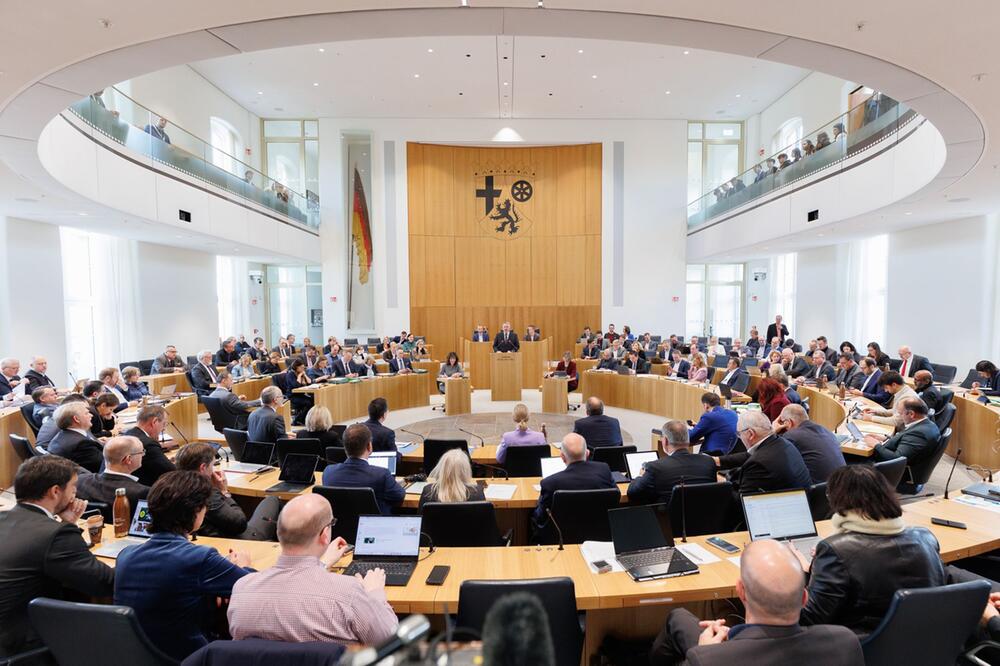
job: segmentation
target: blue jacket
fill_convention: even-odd
[[[867,398],[884,406],[888,404],[892,397],[891,394],[887,393],[878,383],[882,374],[882,370],[876,369],[870,377],[867,387],[863,392],[863,397]]]
[[[327,486],[352,487],[368,487],[374,490],[380,512],[384,515],[389,515],[393,506],[400,505],[405,497],[405,491],[396,481],[387,469],[370,465],[367,460],[356,458],[348,458],[344,463],[326,466],[322,476],[322,485]]]
[[[690,430],[689,437],[692,444],[702,439],[704,440],[700,452],[712,455],[725,454],[730,451],[736,439],[737,421],[737,413],[719,406],[703,414],[696,425]]]
[[[238,567],[211,547],[196,545],[180,535],[160,532],[154,535],[143,544],[126,548],[118,557],[116,567],[114,602],[134,609],[147,636],[159,649],[180,661],[208,642],[206,629],[212,616],[215,596],[230,596],[235,581],[254,570]]]
[[[542,525],[549,521],[545,510],[551,508],[554,493],[558,490],[586,490],[616,487],[609,467],[606,463],[593,461],[577,461],[570,464],[562,471],[541,480],[539,500],[533,513],[533,519],[537,525]]]
[[[134,382],[136,383],[127,384],[124,393],[126,399],[130,401],[137,400],[141,400],[144,396],[149,395],[149,390],[144,382]]]

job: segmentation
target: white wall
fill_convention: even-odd
[[[842,339],[845,322],[842,309],[837,306],[844,300],[842,292],[845,288],[844,271],[846,264],[847,244],[808,249],[798,253],[796,269],[795,323],[790,332],[791,337],[804,346],[807,341],[820,335],[826,335],[831,346],[837,346]],[[773,312],[766,320],[769,324],[773,319]],[[863,343],[853,341],[856,346]]]
[[[771,156],[772,140],[774,135],[784,122],[797,116],[802,119],[803,136],[807,136],[820,129],[847,110],[847,97],[845,90],[849,88],[844,80],[819,72],[813,72],[789,90],[755,117],[753,144],[747,139],[746,148],[750,167],[759,160],[759,150],[763,149],[766,156]]]
[[[762,334],[767,325],[773,321],[773,314],[770,302],[770,286],[775,277],[771,269],[771,262],[766,259],[761,260],[753,260],[745,262],[744,315],[744,326],[740,333],[741,339],[745,342],[751,326],[756,325]],[[766,275],[765,279],[755,282],[753,276],[756,271],[762,272]]]

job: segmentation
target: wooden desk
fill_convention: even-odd
[[[258,400],[263,389],[273,385],[272,376],[268,375],[243,380],[235,383],[232,390],[235,394],[244,396],[246,401]]]
[[[537,389],[546,370],[547,359],[551,356],[552,344],[552,338],[548,337],[537,342],[528,342],[524,341],[520,342],[521,368],[521,388],[530,389]]]
[[[8,407],[0,410],[0,487],[7,488],[12,486],[16,471],[21,462],[10,441],[9,434],[24,436],[34,443],[34,434],[20,412],[19,407]]]
[[[697,421],[704,410],[700,401],[703,394],[707,391],[717,392],[718,388],[711,385],[706,389],[699,385],[694,385],[655,375],[623,375],[600,371],[591,370],[579,373],[582,396],[586,398],[592,396],[598,397],[607,405],[640,411],[668,418]]]
[[[492,342],[474,342],[462,337],[461,344],[463,350],[462,357],[463,365],[470,376],[473,388],[478,389],[487,389],[491,388],[492,372],[490,358],[492,354]]]
[[[340,422],[367,416],[368,403],[378,396],[386,399],[391,410],[396,410],[429,405],[429,395],[426,389],[427,374],[404,374],[361,379],[341,384],[323,384],[298,388],[293,392],[313,394],[315,405],[326,406],[331,412],[334,422]]]
[[[520,353],[490,353],[491,377],[491,401],[520,401],[522,386],[522,358]]]
[[[569,381],[567,377],[547,377],[542,379],[542,411],[546,413],[561,414],[566,414],[568,411],[568,387]]]
[[[412,361],[412,366],[414,370],[426,370],[427,385],[428,395],[438,395],[436,378],[440,370],[441,362],[427,359],[426,360]],[[380,360],[376,362],[376,371],[380,374],[387,374],[390,372],[388,363]]]
[[[978,402],[977,397],[956,393],[953,402],[956,407],[956,414],[951,426],[953,433],[947,451],[948,455],[955,456],[957,449],[962,448],[960,459],[964,464],[975,464],[994,470],[1000,468],[1000,408]]]
[[[262,570],[275,565],[280,554],[280,545],[276,542],[254,541],[224,538],[198,536],[196,545],[208,546],[214,548],[223,556],[227,556],[230,549],[246,551],[250,555],[252,567],[258,570]],[[114,526],[106,523],[102,536],[102,545],[114,541]],[[97,559],[111,567],[115,567],[117,561],[113,558],[98,557]],[[86,527],[81,527],[86,533]]]
[[[161,394],[164,388],[171,385],[175,385],[175,391],[180,393],[193,391],[184,372],[175,372],[152,375],[148,375],[139,377],[139,381],[146,383],[151,393],[156,394]]]
[[[492,465],[498,465],[496,455],[498,444],[487,443],[485,446],[470,446],[470,458],[473,463],[480,463]],[[417,444],[416,446],[406,451],[402,454],[402,461],[405,463],[422,463],[423,459],[423,444]],[[560,451],[557,447],[550,445],[551,456],[555,457],[560,455]]]
[[[471,413],[471,390],[472,386],[471,381],[468,377],[456,377],[458,376],[442,380],[445,386],[445,413],[450,416]]]

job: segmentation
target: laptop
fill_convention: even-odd
[[[632,480],[637,478],[641,475],[643,468],[647,463],[652,462],[658,459],[658,455],[656,451],[645,451],[641,452],[626,453],[625,456],[627,467],[628,478]]]
[[[771,539],[788,542],[810,562],[812,558],[812,551],[820,540],[812,516],[805,491],[801,489],[745,495],[741,497],[748,531],[752,540]]]
[[[360,515],[358,521],[357,534],[352,562],[343,573],[352,577],[355,573],[363,575],[368,571],[377,568],[384,569],[386,576],[386,586],[405,586],[412,575],[419,557],[419,547],[421,531],[421,516],[398,516]]]
[[[636,581],[643,581],[694,574],[698,572],[698,567],[680,552],[675,549],[669,522],[669,513],[665,504],[657,504],[614,509],[607,511],[616,558],[632,579]]]
[[[151,520],[147,500],[138,500],[132,519],[127,537],[104,543],[93,552],[94,556],[116,559],[121,552],[127,547],[144,543],[151,536],[148,530]]]
[[[247,442],[244,447],[242,454],[242,460],[238,462],[230,462],[224,471],[229,472],[254,474],[273,469],[270,465],[274,453],[275,445],[264,442]]]
[[[168,385],[163,387],[159,393],[159,395],[167,397],[173,396],[176,391],[176,384],[172,385]]]
[[[398,460],[396,452],[389,451],[383,452],[372,452],[367,460],[370,465],[377,466],[386,469],[394,476],[396,475],[397,461]]]
[[[729,385],[720,383],[719,387],[721,395],[725,400],[732,400],[732,389]]]
[[[541,474],[543,479],[564,470],[566,468],[566,464],[561,457],[546,457],[540,459],[541,465]]]
[[[315,484],[315,472],[319,459],[318,455],[290,453],[285,456],[279,477],[279,482],[266,489],[266,493],[291,493],[300,492]]]

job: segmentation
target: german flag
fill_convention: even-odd
[[[352,222],[352,237],[358,260],[360,285],[368,283],[373,254],[370,221],[363,184],[356,166],[354,172],[354,188]]]

